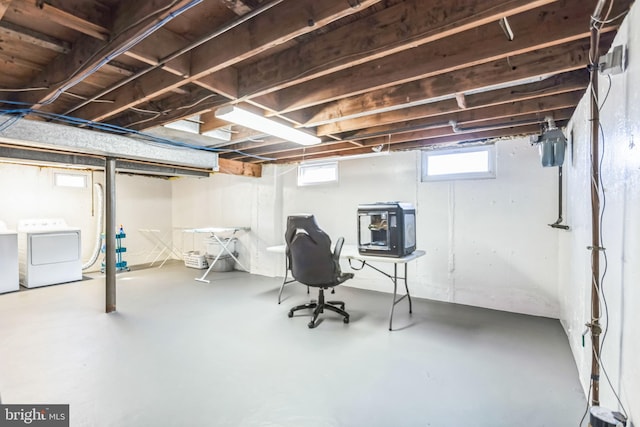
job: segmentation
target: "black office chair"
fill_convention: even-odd
[[[333,253],[331,249],[331,241],[328,235],[319,228],[313,215],[300,215],[298,216],[289,216],[287,220],[287,228],[285,235],[288,262],[294,279],[305,285],[319,288],[318,300],[294,307],[289,311],[288,316],[292,318],[295,311],[305,309],[314,309],[312,319],[308,324],[309,328],[316,328],[319,314],[326,309],[342,315],[344,323],[349,323],[349,315],[344,309],[346,304],[341,301],[324,301],[324,290],[338,285],[354,277],[353,273],[342,273],[340,268],[339,259],[344,240],[341,236],[337,241]]]

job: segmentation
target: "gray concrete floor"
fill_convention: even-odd
[[[437,302],[414,299],[414,314],[409,317],[405,300],[397,307],[393,333],[386,329],[391,295],[342,287],[335,296],[345,301],[352,321],[346,326],[338,316],[329,312],[317,329],[307,329],[308,317],[304,313],[288,319],[287,309],[308,299],[304,287],[289,284],[282,305],[276,303],[280,280],[236,272],[211,274],[211,285],[192,280],[202,273],[175,263],[159,268],[118,274],[118,313],[104,314],[104,279],[98,275],[91,280],[0,295],[0,392],[3,403],[70,403],[71,426],[447,426],[576,426],[586,405],[565,335],[558,321]]]

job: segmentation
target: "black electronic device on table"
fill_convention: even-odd
[[[416,248],[416,227],[415,208],[411,203],[397,202],[378,202],[370,204],[362,204],[358,206],[358,249],[360,254],[396,257],[402,257],[412,253]]]

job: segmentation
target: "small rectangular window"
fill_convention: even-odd
[[[496,162],[495,145],[484,145],[481,146],[462,148],[427,151],[422,151],[422,181],[445,180],[474,179],[496,178]]]
[[[59,173],[54,173],[54,182],[55,186],[65,187],[82,188],[87,188],[87,176],[81,174]]]
[[[338,162],[324,162],[322,163],[299,164],[298,169],[298,186],[330,183],[338,181]]]

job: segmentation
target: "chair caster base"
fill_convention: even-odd
[[[323,321],[318,317],[326,311],[331,311],[343,316],[343,323],[348,324],[350,320],[349,315],[345,310],[345,303],[342,301],[325,301],[323,290],[321,287],[318,300],[314,300],[309,303],[296,306],[292,308],[288,311],[288,317],[292,319],[295,311],[313,309],[313,311],[310,322],[308,323],[308,327],[312,329],[318,326],[318,324]]]

